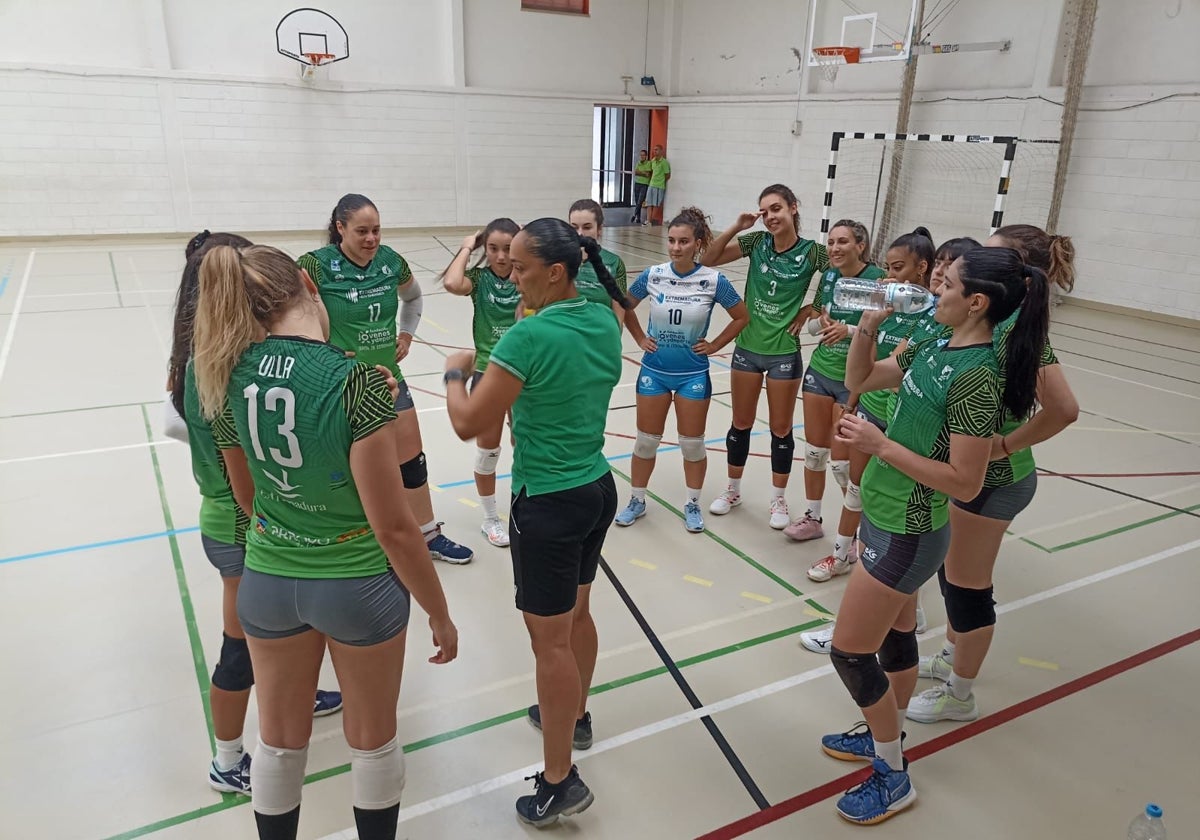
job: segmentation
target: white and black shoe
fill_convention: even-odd
[[[535,790],[533,795],[519,797],[516,803],[517,817],[525,823],[539,828],[556,822],[561,816],[570,816],[580,813],[588,808],[594,800],[593,794],[580,777],[576,767],[572,766],[568,776],[556,785],[546,781],[543,773],[537,773],[533,776],[525,778],[534,780]]]

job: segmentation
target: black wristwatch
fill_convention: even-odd
[[[461,369],[451,369],[453,370],[446,371],[443,378],[443,384],[446,385],[453,381],[464,381],[466,377],[464,373]]]

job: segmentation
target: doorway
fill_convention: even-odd
[[[592,198],[604,207],[632,208],[634,192],[633,183],[633,169],[643,148],[648,151],[654,143],[665,143],[666,109],[659,109],[598,105],[594,109],[593,141]]]

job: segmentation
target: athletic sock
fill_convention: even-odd
[[[898,711],[898,725],[902,734],[904,732],[904,728],[906,724],[906,718],[907,708],[899,708]]]
[[[807,508],[807,516],[815,520],[821,521],[822,505],[822,500],[806,500]]]
[[[436,520],[430,520],[429,522],[421,525],[420,527],[426,543],[431,542],[437,536],[438,530],[438,524]]]
[[[496,496],[494,494],[487,496],[479,496],[484,513],[484,518],[488,520],[499,519],[498,514]]]
[[[215,741],[217,752],[215,759],[218,769],[225,771],[230,770],[240,762],[244,752],[242,735],[234,739],[225,741],[219,739]]]
[[[955,647],[955,643],[950,641],[947,639],[944,643],[941,653],[943,659],[949,663],[953,662]]]
[[[688,487],[686,490],[688,504],[698,504],[701,492],[701,489]]]
[[[838,534],[835,540],[834,549],[834,556],[839,561],[846,561],[851,547],[854,541],[854,535],[845,536],[847,535]]]
[[[903,770],[902,740],[898,737],[896,740],[888,742],[882,742],[877,739],[874,740],[875,750],[875,756],[885,761],[892,770]]]
[[[974,681],[974,678],[968,678],[962,677],[953,671],[946,687],[953,697],[961,701],[965,701],[970,696]]]
[[[640,502],[645,503],[647,488],[645,487],[632,487],[632,498]]]
[[[362,840],[395,840],[397,829],[399,808],[398,804],[382,809],[363,809],[356,806],[353,809],[358,837]]]
[[[772,498],[783,498],[786,492],[786,488],[776,487],[772,486]]]
[[[300,810],[299,804],[295,809],[284,814],[276,815],[266,815],[255,811],[254,814],[260,840],[295,840],[298,834],[298,825]]]
[[[736,495],[740,495],[741,480],[740,478],[736,479],[730,478],[728,481],[728,487],[731,492]]]

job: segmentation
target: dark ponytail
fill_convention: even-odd
[[[581,246],[587,255],[588,261],[601,283],[612,299],[618,303],[624,309],[628,310],[633,308],[633,304],[620,289],[602,259],[600,244],[590,237],[580,237]]]
[[[1021,254],[1014,249],[989,247],[969,250],[962,255],[961,279],[966,294],[985,294],[990,302],[985,315],[991,324],[998,325],[1020,309],[1017,319],[1002,343],[1003,358],[998,359],[1003,375],[1002,405],[1014,418],[1023,419],[1032,414],[1036,401],[1037,379],[1048,338],[1049,322],[1049,281],[1043,269],[1025,263]]]
[[[362,194],[345,194],[337,203],[332,212],[328,228],[329,244],[341,244],[342,236],[338,231],[338,223],[345,225],[353,214],[364,207],[368,206],[377,209],[373,202]]]
[[[926,261],[926,268],[922,279],[924,287],[928,287],[935,262],[935,250],[930,231],[925,226],[919,226],[910,233],[902,235],[892,242],[889,249],[900,248],[912,253],[917,259]]]

